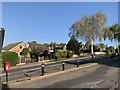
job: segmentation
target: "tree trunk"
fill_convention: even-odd
[[[120,53],[119,48],[119,41],[118,43],[118,58]]]
[[[92,60],[93,58],[93,39],[91,42],[91,50]]]

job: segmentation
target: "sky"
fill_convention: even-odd
[[[105,26],[110,26],[118,22],[118,3],[116,2],[75,2],[58,2],[34,2],[3,2],[2,5],[2,26],[5,30],[6,31],[5,34],[4,46],[9,44],[11,43],[23,41],[27,42],[36,41],[39,43],[48,43],[52,42],[61,43],[67,43],[69,40],[70,39],[68,35],[69,31],[69,29],[73,23],[85,15],[92,15],[96,13],[101,10],[107,17],[107,22]],[[116,44],[107,40],[102,42],[108,45],[108,46],[113,45],[113,46]],[[97,41],[95,41],[95,44],[100,43]],[[82,41],[82,42],[84,41],[80,40],[78,41]]]

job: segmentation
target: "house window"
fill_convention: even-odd
[[[20,44],[19,48],[22,49],[22,46]]]
[[[22,51],[21,53],[20,51],[20,55],[23,55]]]

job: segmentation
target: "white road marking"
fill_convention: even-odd
[[[33,71],[37,69],[40,69],[40,67],[31,69],[23,70],[24,72],[29,71]]]

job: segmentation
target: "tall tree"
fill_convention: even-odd
[[[118,44],[120,41],[120,25],[119,24],[115,24],[111,26],[110,29],[112,33],[112,41],[113,39],[116,43],[118,50],[118,54],[119,52],[119,44]]]
[[[85,48],[89,50],[91,45],[91,41],[89,40],[88,40],[85,45]]]
[[[72,36],[67,44],[67,50],[70,50],[77,54],[79,53],[79,43],[75,37],[76,36]]]
[[[71,26],[69,36],[75,35],[77,38],[80,38],[86,41],[90,40],[91,42],[91,54],[93,59],[93,44],[95,39],[99,39],[99,41],[102,41],[103,34],[103,30],[105,23],[106,25],[107,20],[106,16],[100,11],[95,14],[90,16],[86,16],[86,15],[81,18],[81,19],[77,21]]]

